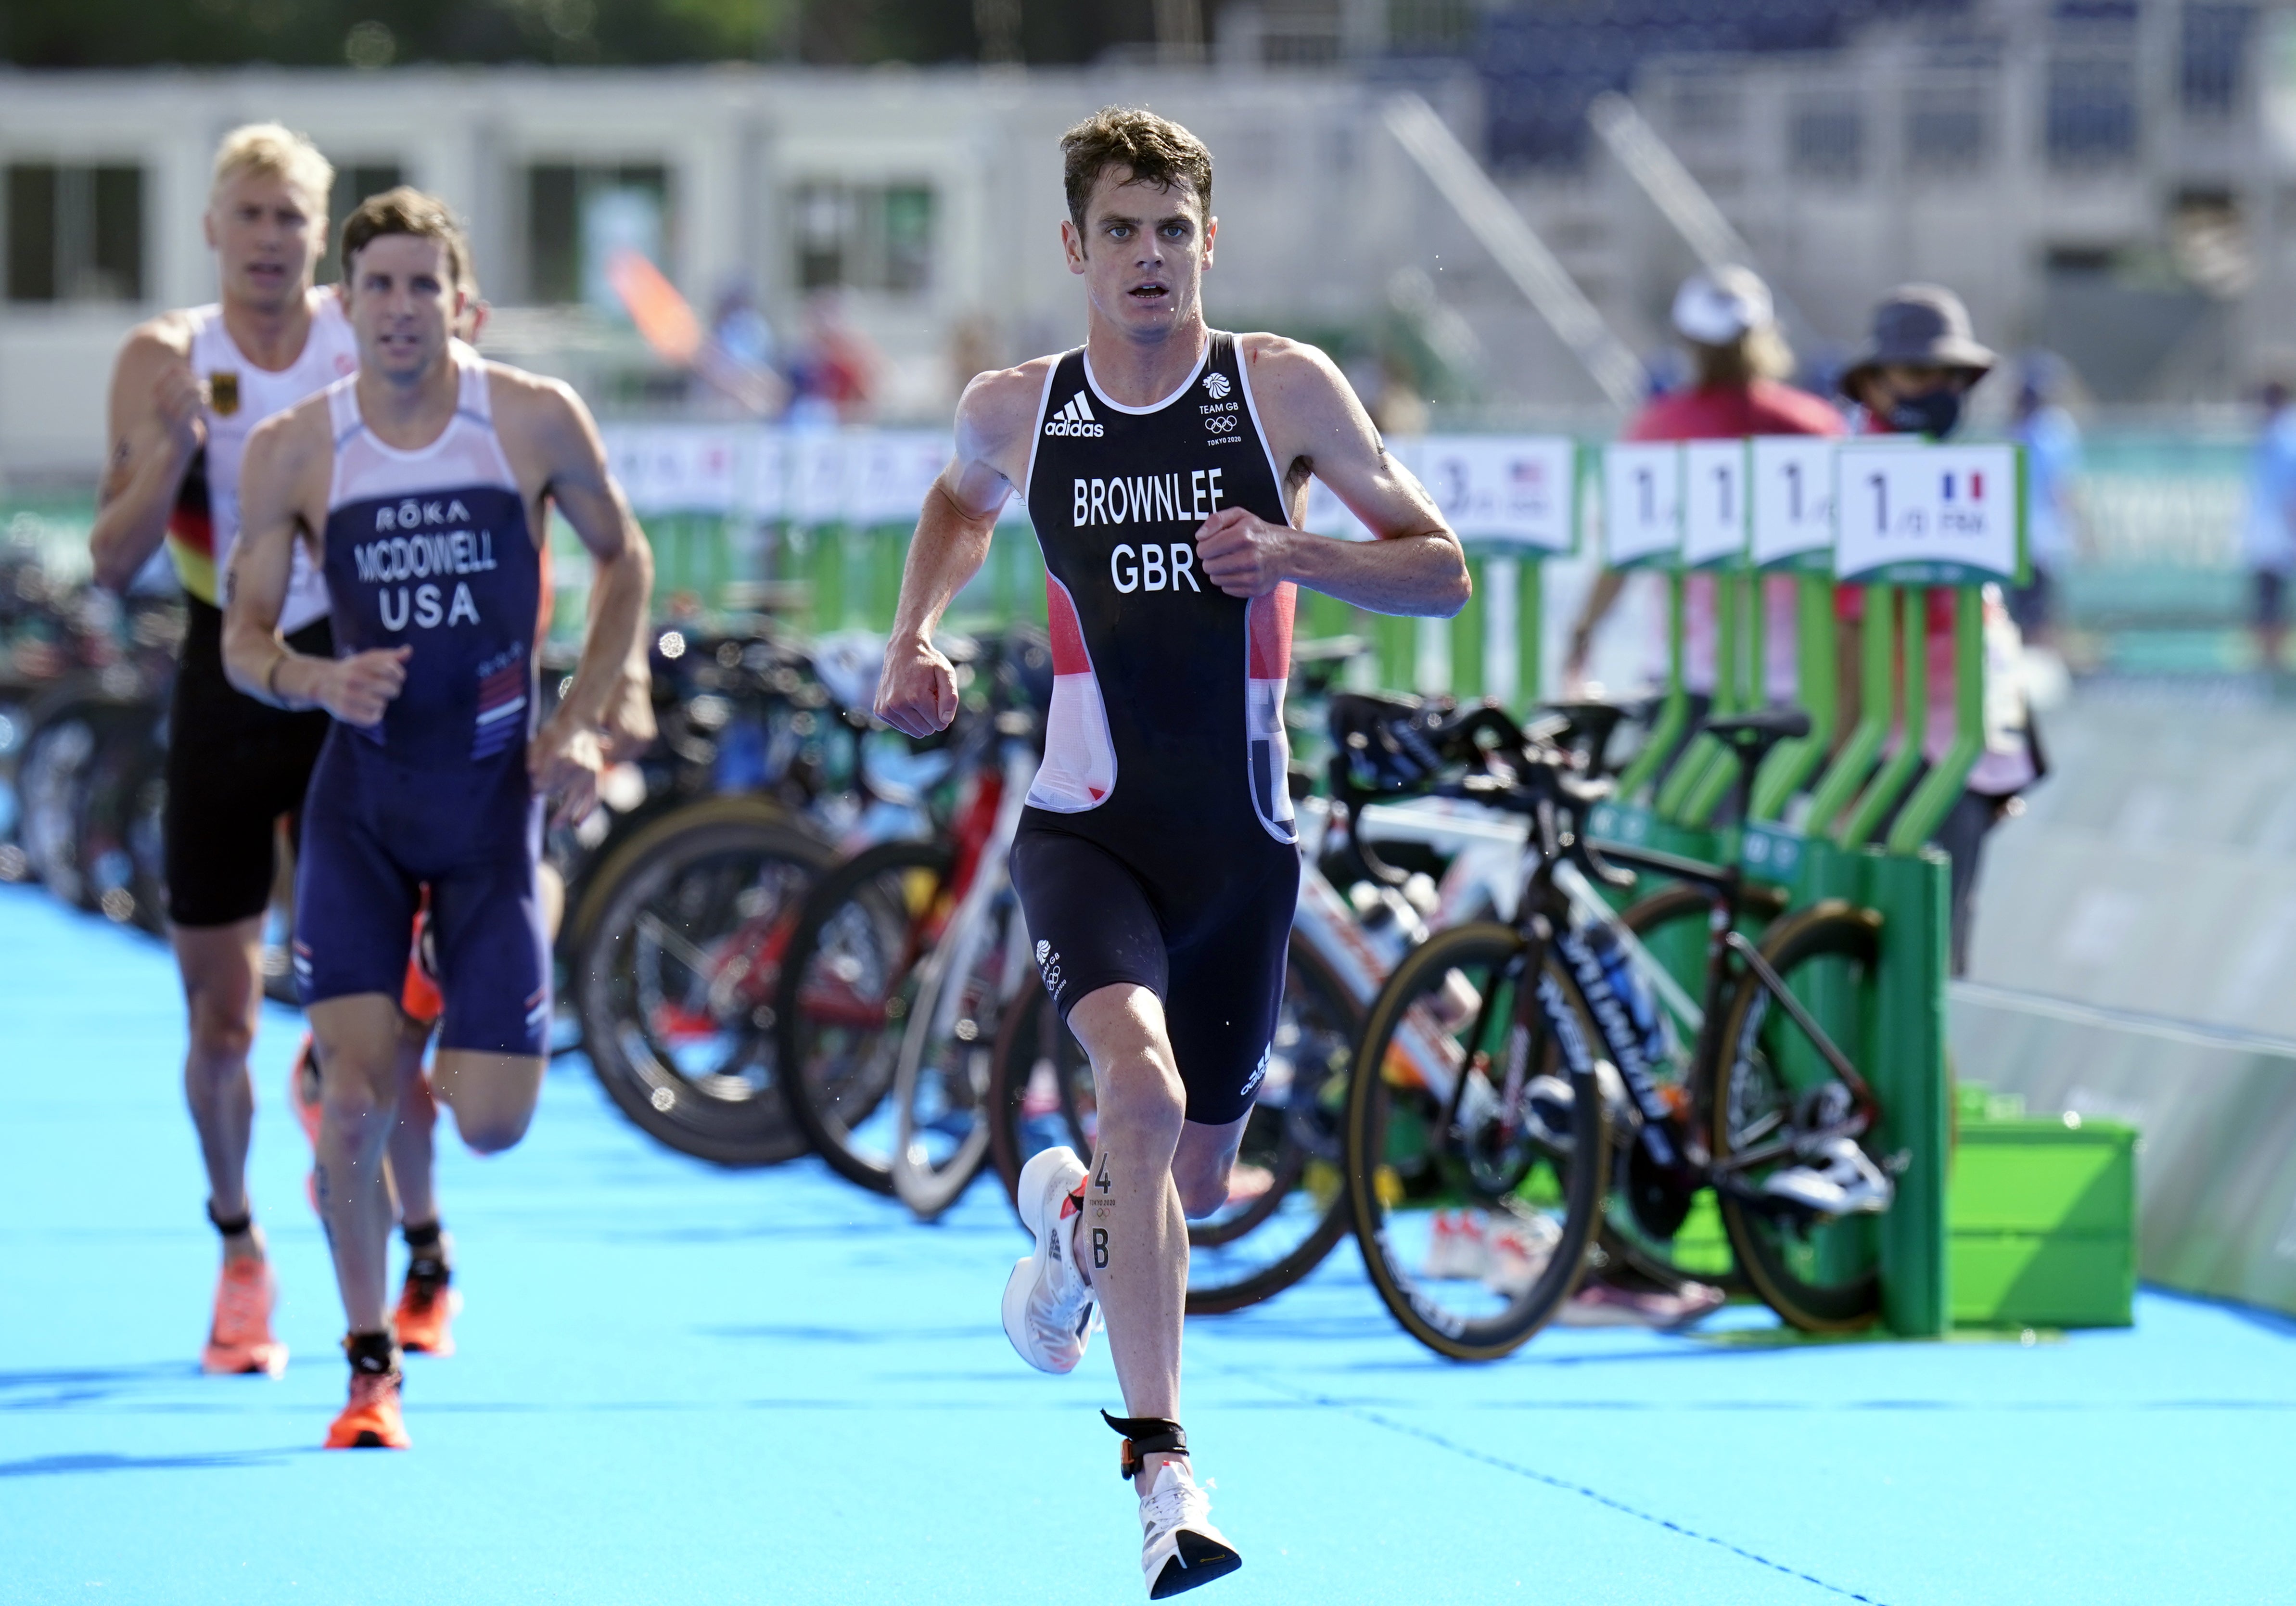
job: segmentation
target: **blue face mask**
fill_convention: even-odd
[[[1904,433],[1916,433],[1940,439],[1948,436],[1957,425],[1962,411],[1963,396],[1958,390],[1947,387],[1894,403],[1886,418],[1892,430]]]

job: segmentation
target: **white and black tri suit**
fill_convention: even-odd
[[[1276,1021],[1300,874],[1282,716],[1295,596],[1292,584],[1250,602],[1227,595],[1201,575],[1194,535],[1216,510],[1237,505],[1278,526],[1292,521],[1234,335],[1213,332],[1199,366],[1178,389],[1151,407],[1124,407],[1103,395],[1081,349],[1054,364],[1044,394],[1024,493],[1044,555],[1055,680],[1044,760],[1029,792],[1011,861],[1039,967],[1063,1018],[1078,1000],[1111,983],[1144,985],[1161,997],[1192,1121],[1225,1125],[1249,1111]]]

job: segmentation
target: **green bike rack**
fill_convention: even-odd
[[[1797,611],[1797,685],[1801,705],[1813,722],[1810,737],[1779,743],[1758,776],[1751,812],[1757,822],[1781,819],[1791,799],[1822,766],[1836,733],[1839,716],[1837,640],[1833,584],[1829,577],[1801,573],[1795,577]]]
[[[1688,722],[1688,698],[1683,670],[1685,621],[1685,575],[1677,569],[1668,571],[1669,600],[1669,643],[1667,684],[1660,712],[1642,749],[1617,776],[1616,795],[1628,800],[1641,793],[1674,749]]]

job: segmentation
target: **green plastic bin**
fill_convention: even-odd
[[[1972,1102],[1964,1089],[1959,1139],[1948,1192],[1950,1310],[1955,1325],[2000,1328],[2129,1326],[2136,1277],[2135,1129],[2120,1123],[2070,1118],[1971,1118]]]

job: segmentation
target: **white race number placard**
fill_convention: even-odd
[[[1414,444],[1408,464],[1434,498],[1454,532],[1466,540],[1562,553],[1575,546],[1576,447],[1566,438],[1488,436],[1434,436]]]
[[[1841,447],[1837,459],[1837,577],[1875,583],[1953,585],[2017,578],[2021,550],[2016,452],[2014,446],[1935,444],[1896,446],[1851,442]]]
[[[1746,554],[1746,454],[1743,441],[1696,441],[1685,446],[1683,460],[1683,562],[1691,567],[1714,567],[1742,562]]]
[[[1678,443],[1646,444],[1616,444],[1605,448],[1603,463],[1604,562],[1612,568],[1678,560],[1682,545],[1681,502],[1683,448]]]
[[[1751,442],[1751,559],[1757,567],[1830,567],[1834,537],[1835,463],[1840,443],[1832,438],[1799,437],[1759,437]]]

